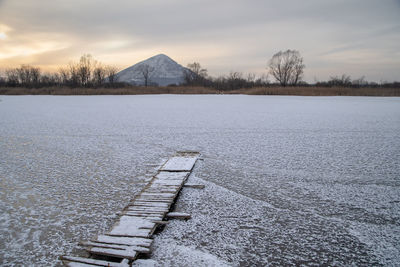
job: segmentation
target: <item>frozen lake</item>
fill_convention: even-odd
[[[176,210],[192,213],[192,219],[186,222],[173,220],[156,239],[152,257],[159,266],[191,265],[196,266],[253,266],[301,264],[312,265],[398,265],[400,258],[400,98],[259,96],[216,96],[153,95],[149,96],[0,96],[0,265],[57,265],[59,255],[76,253],[77,242],[107,231],[115,220],[116,215],[153,175],[161,162],[178,150],[195,150],[201,152],[205,161],[199,161],[189,181],[207,184],[205,190],[183,189]]]

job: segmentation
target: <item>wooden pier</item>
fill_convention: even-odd
[[[199,156],[199,152],[178,152],[163,164],[157,173],[145,187],[120,214],[120,217],[109,232],[89,241],[85,241],[80,243],[90,255],[90,258],[69,256],[64,256],[60,257],[64,265],[72,267],[102,266],[119,267],[131,266],[140,254],[150,253],[150,249],[152,242],[152,237],[157,227],[169,223],[166,219],[171,218],[186,219],[190,218],[190,214],[170,211],[171,207],[175,201],[181,189],[184,185],[194,166]],[[187,187],[198,188],[202,188],[205,186],[192,184]]]

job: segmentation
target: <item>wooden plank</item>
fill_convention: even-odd
[[[109,234],[112,235],[133,236],[143,236],[147,237],[148,236],[150,231],[147,230],[155,227],[155,224],[143,218],[134,217],[130,216],[121,216],[119,220],[114,226],[110,232]],[[142,229],[146,227],[146,230]]]
[[[71,256],[62,256],[61,255],[60,260],[65,261],[79,263],[85,264],[89,266],[101,266],[120,267],[127,267],[130,265],[125,261],[124,261],[120,263],[108,261],[92,259],[90,258],[77,257]],[[67,265],[70,266],[74,266],[72,265]]]
[[[205,185],[199,184],[190,184],[186,183],[185,185],[184,183],[184,187],[192,188],[203,189],[205,188]]]
[[[129,237],[118,237],[106,235],[99,235],[95,241],[100,242],[113,244],[128,245],[133,245],[145,247],[150,247],[153,241],[152,239],[145,238],[141,238],[133,237],[135,238]]]
[[[122,245],[103,243],[99,242],[87,241],[83,241],[85,242],[80,242],[79,245],[87,247],[91,247],[108,248],[113,249],[130,251],[134,250],[141,253],[150,253],[150,249],[145,247],[128,245]]]
[[[139,253],[133,249],[131,250],[124,250],[105,248],[94,247],[90,248],[85,249],[92,254],[108,256],[113,257],[128,259],[132,260],[136,259]]]
[[[185,181],[190,172],[161,172],[155,176],[156,179],[153,183],[156,181],[158,182],[163,181],[172,181],[170,182],[179,181]]]
[[[125,213],[122,215],[128,216],[144,218],[152,222],[159,220],[162,220],[164,216],[157,216],[147,215],[143,215],[133,214]]]
[[[169,209],[169,207],[158,207],[140,206],[128,206],[126,210],[133,211],[151,212],[159,212],[168,211]]]
[[[191,215],[187,213],[177,212],[171,212],[166,214],[166,216],[169,218],[186,219],[190,219],[191,217]]]
[[[175,156],[171,158],[162,166],[161,171],[167,171],[171,172],[172,171],[176,172],[185,171],[191,171],[193,168],[196,161],[198,157],[198,155],[193,155],[195,156]]]

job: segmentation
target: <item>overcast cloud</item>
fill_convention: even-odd
[[[200,62],[213,75],[219,75],[234,71],[264,73],[268,61],[278,50],[291,49],[299,50],[303,56],[306,64],[306,80],[312,82],[316,79],[322,80],[345,72],[355,78],[365,75],[368,80],[400,80],[400,0],[303,0],[265,1],[260,0],[236,1],[223,0],[219,1],[203,0],[188,1],[180,0],[137,1],[111,0],[0,0],[0,67],[15,66],[24,63],[35,65],[51,70],[72,60],[76,60],[84,53],[89,53],[102,62],[124,68],[149,57],[161,53],[168,55],[182,65],[195,61]]]

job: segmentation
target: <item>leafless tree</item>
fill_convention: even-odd
[[[63,85],[67,85],[69,83],[70,79],[69,70],[66,68],[62,67],[60,68],[59,68],[58,72],[59,80],[60,78],[59,83]]]
[[[6,69],[5,73],[6,77],[6,81],[8,85],[15,86],[19,84],[19,82],[18,73],[16,69]]]
[[[147,87],[150,80],[151,75],[154,70],[154,68],[147,64],[143,64],[139,66],[138,69],[144,80],[144,85]]]
[[[185,83],[189,85],[203,85],[207,77],[207,69],[201,67],[200,63],[196,62],[192,63],[187,64],[187,69],[185,69],[183,74],[184,76]]]
[[[303,63],[303,59],[298,51],[294,50],[287,50],[283,52],[281,51],[273,56],[269,62],[269,73],[283,86],[291,85],[295,85],[301,81],[303,74],[305,66]]]
[[[92,77],[94,68],[96,68],[97,63],[90,54],[86,54],[82,56],[81,56],[80,60],[77,66],[77,73],[79,78],[79,82],[81,86],[88,86]]]
[[[40,68],[36,67],[30,67],[30,81],[32,85],[38,85],[40,81],[41,77],[41,73]]]
[[[78,67],[77,64],[73,63],[71,63],[68,65],[69,73],[69,81],[68,83],[73,86],[79,86],[80,84],[80,79],[78,71]]]
[[[116,67],[112,66],[106,66],[105,70],[106,72],[106,77],[108,78],[108,82],[111,84],[114,84],[118,79],[117,75],[118,69]]]
[[[201,77],[206,78],[207,76],[207,69],[201,67],[200,63],[196,62],[192,63],[189,63],[187,66],[193,73]]]
[[[352,84],[351,76],[344,74],[341,77],[337,76],[331,76],[329,82],[328,80],[328,85],[331,86],[351,86]]]
[[[247,78],[247,82],[249,83],[253,83],[255,80],[256,75],[253,73],[248,73]]]
[[[105,81],[106,77],[106,69],[102,64],[98,63],[96,67],[93,70],[93,83],[95,86],[99,86]]]
[[[41,73],[39,68],[28,65],[21,65],[20,67],[15,69],[15,71],[18,77],[18,81],[21,85],[26,86],[34,86],[39,84]]]

